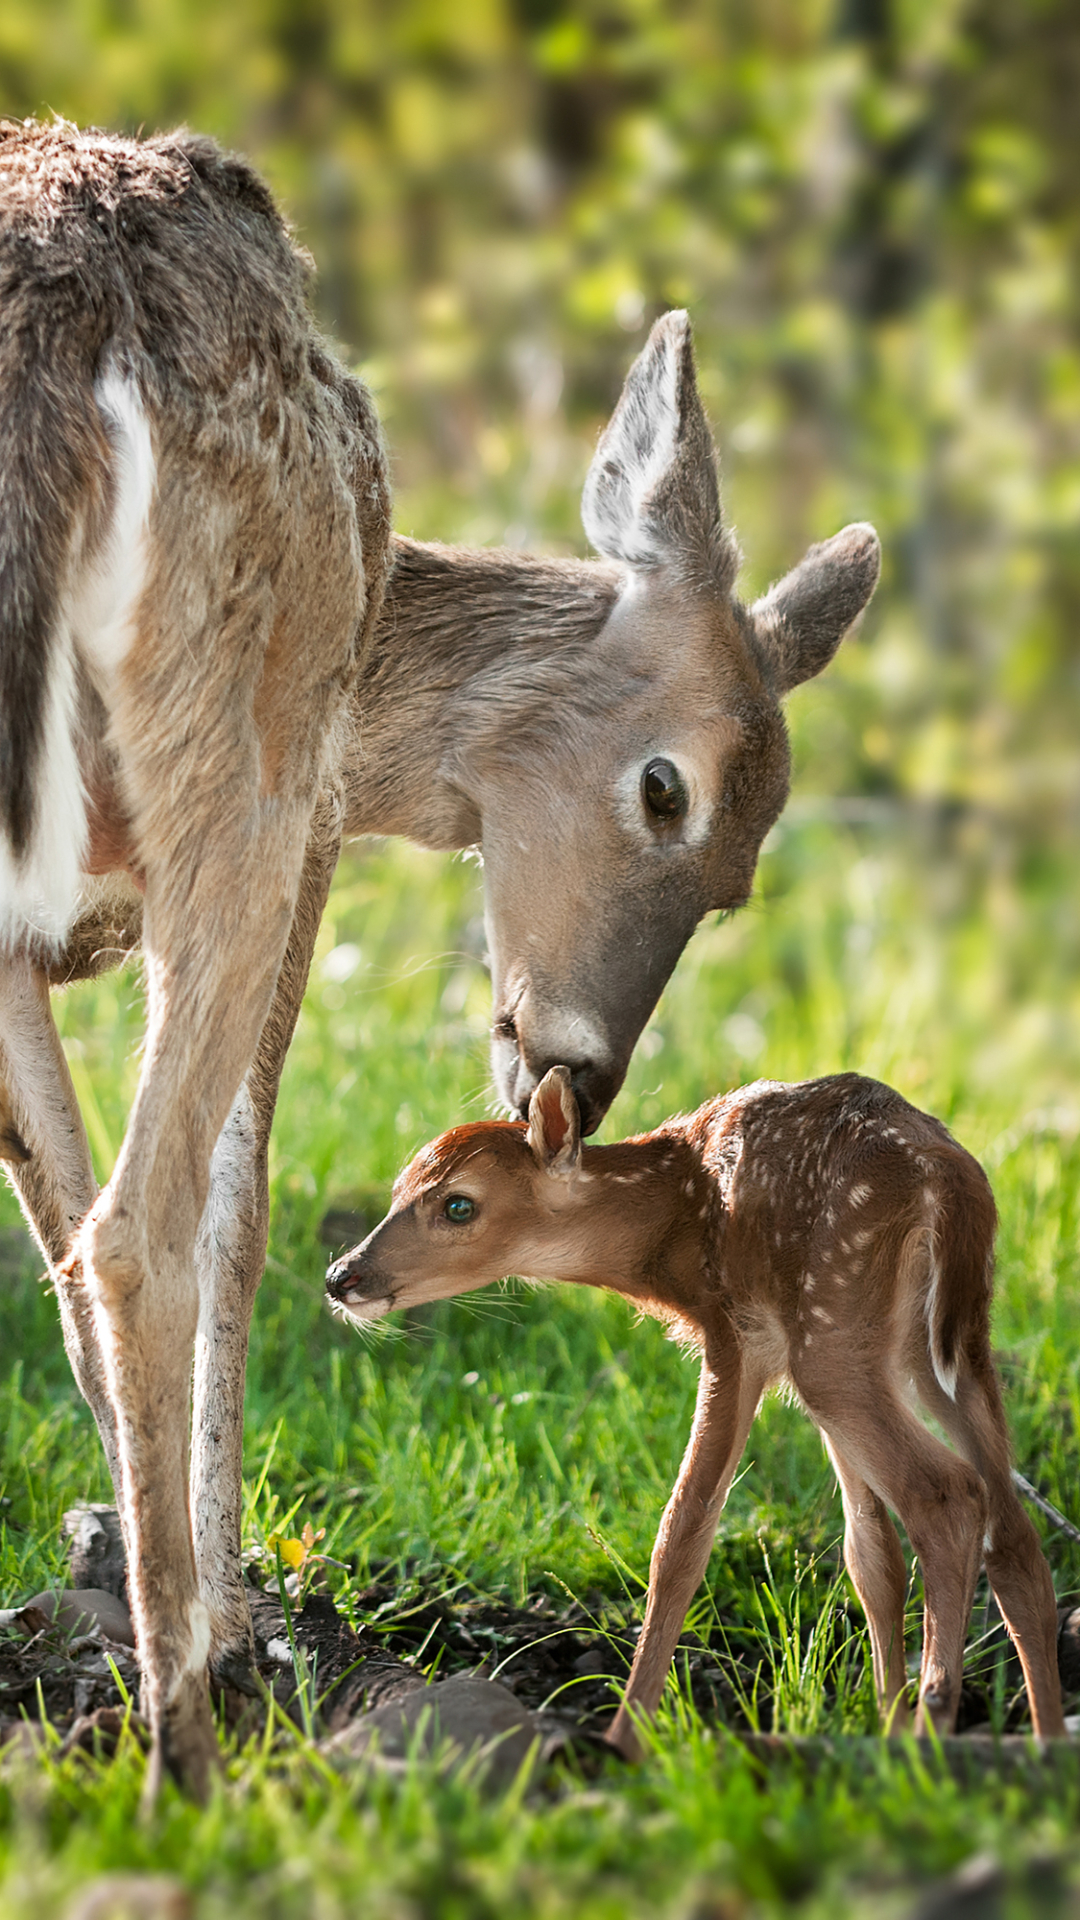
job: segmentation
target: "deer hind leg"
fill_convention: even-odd
[[[831,1443],[876,1494],[899,1516],[921,1565],[925,1597],[923,1654],[915,1732],[923,1732],[929,1721],[940,1732],[950,1731],[955,1723],[962,1680],[964,1646],[983,1545],[987,1514],[987,1490],[977,1473],[931,1435],[913,1413],[899,1401],[889,1377],[861,1383],[858,1400],[829,1393],[826,1406],[802,1389],[808,1405]]]
[[[47,974],[24,959],[0,960],[0,1157],[46,1260],[57,1294],[65,1345],[78,1386],[93,1413],[108,1462],[118,1504],[123,1500],[115,1421],[90,1297],[81,1272],[64,1268],[74,1233],[98,1194],[87,1139],[51,1008]]]
[[[237,1095],[213,1153],[209,1193],[198,1235],[199,1315],[196,1343],[191,1492],[198,1585],[210,1619],[210,1667],[215,1679],[252,1692],[254,1655],[251,1621],[241,1568],[243,1401],[250,1320],[265,1261],[268,1226],[268,1142],[282,1068],[298,1016],[317,932],[340,848],[340,809],[326,802],[317,815],[309,841],[285,957],[253,1063]]]
[[[1057,1652],[1057,1609],[1052,1577],[1032,1523],[1024,1511],[1011,1480],[1008,1434],[996,1375],[988,1352],[976,1365],[961,1365],[954,1400],[944,1393],[929,1367],[919,1379],[919,1395],[958,1449],[982,1477],[987,1489],[989,1508],[983,1556],[990,1585],[1021,1662],[1035,1734],[1043,1738],[1065,1735]]]
[[[830,1440],[825,1441],[840,1484],[845,1514],[844,1558],[847,1570],[866,1615],[871,1642],[874,1677],[883,1722],[888,1733],[900,1733],[907,1724],[908,1712],[904,1694],[906,1682],[904,1635],[907,1570],[899,1538],[881,1499]]]
[[[650,1563],[650,1580],[644,1621],[624,1698],[605,1737],[629,1759],[640,1759],[641,1751],[632,1709],[651,1717],[658,1707],[689,1604],[705,1573],[717,1525],[763,1391],[764,1381],[743,1368],[734,1333],[726,1346],[709,1350],[703,1360],[691,1434],[677,1480],[662,1517]]]

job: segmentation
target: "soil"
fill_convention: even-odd
[[[405,1577],[387,1567],[353,1599],[354,1628],[327,1593],[312,1592],[293,1614],[294,1639],[307,1664],[315,1733],[334,1733],[365,1708],[380,1706],[428,1680],[466,1672],[496,1678],[529,1707],[591,1744],[607,1725],[632,1658],[636,1631],[628,1607],[599,1594],[588,1596],[589,1606],[539,1593],[520,1606],[450,1585],[435,1569]],[[138,1666],[132,1649],[93,1633],[67,1633],[29,1606],[0,1635],[0,1739],[44,1714],[68,1745],[109,1745],[119,1726],[125,1698],[138,1699]],[[760,1731],[767,1733],[772,1725],[771,1703],[759,1669],[760,1644],[733,1631],[707,1645],[689,1636],[677,1656],[680,1674],[705,1722],[748,1730],[744,1701],[756,1694]],[[1000,1624],[986,1623],[978,1668],[968,1665],[957,1731],[985,1730],[1004,1709],[1006,1731],[1021,1731],[1028,1723],[1018,1664]],[[260,1679],[284,1712],[304,1722],[285,1614],[278,1593],[254,1586],[249,1591]],[[1062,1610],[1059,1646],[1063,1684],[1068,1695],[1080,1688],[1080,1611]],[[266,1700],[225,1688],[223,1702],[227,1722],[245,1735],[264,1721]]]

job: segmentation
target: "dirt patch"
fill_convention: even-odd
[[[351,1599],[349,1619],[326,1592],[311,1592],[293,1614],[293,1636],[301,1657],[300,1687],[280,1595],[252,1585],[249,1593],[260,1680],[284,1712],[319,1735],[334,1734],[362,1712],[396,1700],[428,1680],[470,1674],[496,1678],[528,1708],[592,1741],[608,1725],[633,1658],[637,1629],[629,1604],[590,1594],[587,1604],[539,1593],[520,1607],[453,1583],[435,1569],[403,1577],[388,1568]],[[138,1694],[138,1668],[133,1650],[85,1618],[68,1627],[27,1606],[0,1628],[0,1738],[44,1715],[66,1739],[83,1744],[115,1730],[113,1715]],[[685,1637],[676,1658],[679,1675],[706,1723],[751,1731],[750,1701],[761,1733],[769,1733],[775,1717],[760,1642],[735,1631]],[[1029,1725],[1018,1663],[1001,1627],[985,1620],[977,1657],[969,1656],[958,1730],[1022,1731]],[[1061,1668],[1067,1694],[1080,1686],[1080,1611],[1061,1610]],[[253,1731],[266,1717],[265,1691],[252,1696],[227,1687],[223,1697],[227,1721],[242,1732]],[[73,1559],[89,1538],[86,1525],[72,1530]],[[88,1563],[100,1577],[107,1562],[99,1550]],[[94,1509],[95,1530],[105,1510]],[[121,1565],[113,1586],[123,1586]]]

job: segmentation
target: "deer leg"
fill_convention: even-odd
[[[252,1066],[236,1097],[212,1156],[209,1194],[200,1225],[196,1256],[199,1279],[199,1315],[195,1357],[191,1497],[199,1590],[210,1619],[210,1666],[215,1679],[252,1692],[254,1655],[250,1614],[241,1569],[243,1404],[250,1321],[265,1262],[269,1215],[268,1142],[282,1069],[300,1009],[317,932],[340,849],[340,813],[329,804],[318,812],[308,846],[286,953]]]
[[[862,1388],[855,1404],[847,1397],[833,1406],[822,1406],[802,1381],[797,1382],[813,1414],[835,1448],[899,1518],[920,1561],[925,1593],[924,1644],[915,1731],[920,1734],[930,1722],[940,1732],[952,1731],[958,1709],[967,1628],[982,1552],[987,1513],[987,1491],[978,1473],[935,1439],[899,1400],[889,1379],[884,1376]]]
[[[199,1795],[217,1752],[206,1684],[210,1620],[197,1588],[188,1501],[189,1399],[198,1303],[194,1245],[208,1191],[211,1155],[266,1021],[292,919],[308,824],[298,808],[258,799],[243,812],[241,791],[234,811],[221,811],[216,830],[146,867],[147,1037],[139,1086],[117,1168],[78,1234],[71,1268],[80,1259],[93,1299],[118,1426],[131,1597],[143,1671],[143,1705],[155,1737],[146,1791],[153,1796],[164,1764]]]
[[[632,1709],[651,1717],[658,1706],[691,1599],[705,1573],[716,1527],[761,1396],[763,1380],[745,1374],[734,1335],[721,1347],[710,1347],[703,1359],[692,1430],[675,1486],[665,1509],[652,1553],[645,1617],[623,1701],[607,1733],[607,1740],[630,1760],[642,1757]]]
[[[983,1558],[990,1584],[1020,1660],[1036,1735],[1043,1738],[1064,1736],[1065,1730],[1057,1655],[1057,1611],[1053,1580],[1036,1532],[1020,1502],[1011,1479],[1008,1436],[996,1374],[988,1353],[981,1364],[960,1369],[954,1400],[944,1393],[929,1368],[919,1380],[920,1398],[985,1482],[989,1506]]]
[[[69,1272],[64,1266],[75,1231],[98,1194],[89,1149],[66,1061],[51,1010],[47,975],[25,959],[0,960],[0,1156],[27,1220],[47,1262],[58,1299],[64,1341],[76,1381],[96,1420],[119,1505],[121,1484],[115,1424],[93,1312],[81,1271]]]
[[[882,1501],[839,1451],[833,1442],[825,1441],[840,1484],[845,1514],[844,1558],[848,1573],[866,1615],[870,1635],[875,1683],[883,1722],[889,1734],[902,1732],[908,1717],[905,1695],[904,1627],[907,1572],[900,1541]]]

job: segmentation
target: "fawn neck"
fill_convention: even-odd
[[[626,1294],[646,1310],[701,1326],[704,1296],[715,1274],[714,1253],[716,1226],[713,1186],[694,1147],[677,1135],[662,1133],[608,1146],[583,1148],[580,1179],[584,1182],[580,1201],[588,1221],[588,1233],[582,1236],[589,1264],[573,1277]]]

